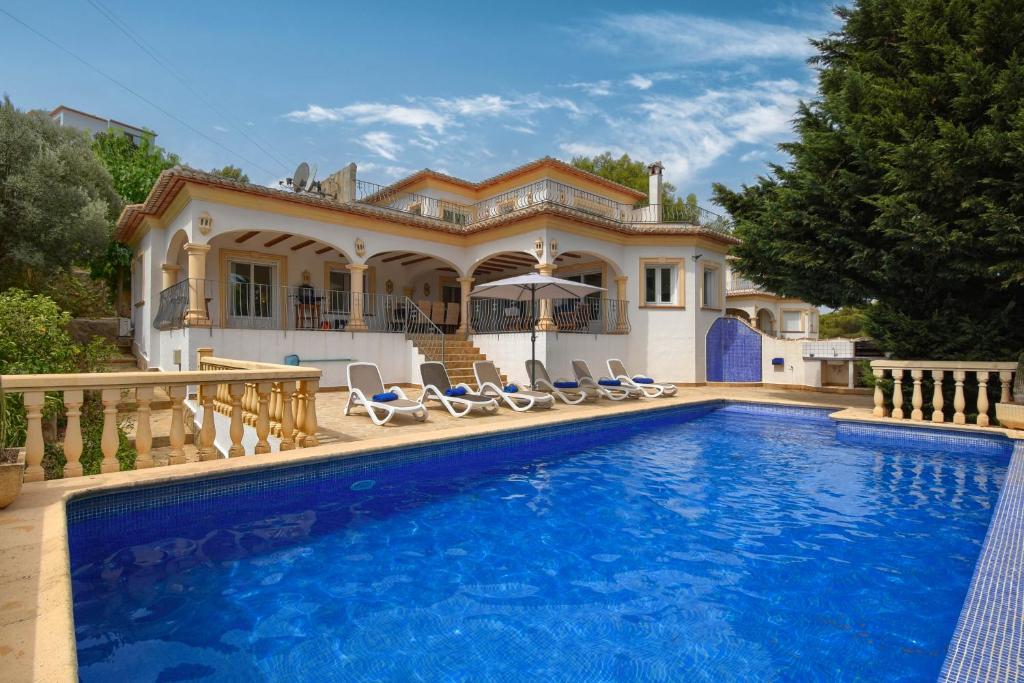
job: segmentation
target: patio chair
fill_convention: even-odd
[[[382,426],[387,423],[397,414],[410,414],[419,421],[425,421],[427,417],[427,409],[422,403],[408,399],[401,387],[395,386],[385,391],[379,368],[375,363],[365,362],[355,362],[349,364],[346,371],[349,390],[349,397],[344,408],[344,415],[348,416],[353,408],[360,405],[366,408],[368,415],[375,424]]]
[[[621,360],[617,359],[608,359],[607,366],[610,374],[613,378],[618,379],[626,386],[630,386],[639,389],[648,397],[657,397],[661,396],[668,397],[675,395],[679,389],[674,385],[666,383],[659,383],[645,375],[630,376]]]
[[[430,311],[430,318],[433,323],[439,327],[443,326],[445,322],[445,306],[444,302],[433,302]]]
[[[638,398],[646,396],[641,390],[622,385],[621,381],[606,377],[595,379],[586,361],[581,359],[574,359],[572,363],[573,371],[580,386],[587,389],[596,391],[599,396],[612,400],[622,400],[628,398]]]
[[[485,413],[495,413],[500,406],[494,398],[473,393],[468,385],[461,383],[453,387],[446,369],[443,363],[434,361],[421,363],[420,368],[422,383],[421,403],[427,400],[438,400],[455,418],[464,416],[477,407]],[[457,393],[461,389],[464,393]]]
[[[522,388],[514,383],[503,387],[498,371],[492,361],[475,361],[473,367],[478,386],[478,392],[483,395],[494,395],[501,399],[512,409],[521,412],[526,411],[536,406],[550,408],[554,405],[554,399],[550,394]],[[509,392],[508,387],[514,389]]]
[[[581,388],[578,382],[560,378],[553,383],[542,361],[534,360],[526,360],[526,367],[527,375],[534,378],[532,389],[547,392],[555,396],[567,404],[575,405],[580,403],[592,396],[596,398],[598,392],[590,392],[586,389]]]

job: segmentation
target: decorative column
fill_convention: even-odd
[[[628,327],[627,294],[628,276],[623,275],[614,277],[616,285],[617,308],[615,328],[615,333],[622,334],[628,333]]]
[[[873,399],[874,404],[873,413],[874,417],[886,417],[886,412],[884,394],[882,390],[880,382],[884,377],[884,369],[874,368],[872,370],[875,380]]]
[[[316,412],[316,396],[319,386],[319,380],[304,380],[300,382],[299,391],[304,400],[300,403],[303,413],[301,424],[302,435],[300,435],[301,445],[304,448],[314,447],[320,445],[316,436],[318,426]]]
[[[892,371],[894,385],[892,401],[893,405],[893,409],[891,415],[892,419],[904,419],[904,412],[902,408],[904,397],[903,399],[902,382],[905,369],[901,368]]]
[[[203,411],[201,426],[199,434],[198,454],[201,461],[216,460],[217,456],[215,445],[216,435],[214,398],[219,386],[215,384],[201,384],[199,390],[199,401]]]
[[[241,400],[245,387],[244,383],[229,383],[228,388],[229,394],[231,401],[230,424],[230,428],[229,432],[231,443],[228,453],[229,458],[240,457],[245,455],[242,439],[244,434]]]
[[[922,421],[923,417],[922,404],[923,406],[922,386],[921,388],[923,374],[923,370],[911,370],[911,375],[913,383],[912,408],[911,419],[915,421]]]
[[[279,447],[280,451],[285,451],[295,449],[295,424],[293,414],[293,395],[295,391],[295,381],[281,381],[280,386],[281,416],[281,442]]]
[[[208,244],[201,244],[188,243],[183,246],[188,255],[189,271],[189,306],[185,319],[185,325],[196,327],[210,327],[210,322],[206,310],[205,294],[206,266],[206,256],[212,247]]]
[[[983,427],[990,425],[990,419],[988,415],[989,405],[989,400],[987,394],[987,387],[989,379],[989,371],[978,370],[976,375],[978,386],[977,409],[977,425]]]
[[[461,307],[460,320],[460,324],[456,334],[463,336],[468,335],[473,333],[470,322],[470,294],[475,278],[471,277],[462,277],[458,279],[460,287]]]
[[[152,445],[151,416],[151,402],[154,396],[154,389],[150,386],[136,388],[137,417],[136,430],[136,470],[154,467],[154,461],[151,453]]]
[[[26,391],[23,395],[23,400],[26,410],[27,427],[25,444],[26,462],[27,467],[24,476],[24,482],[44,481],[44,471],[41,465],[44,453],[44,441],[42,431],[42,411],[45,395],[43,391]]]
[[[354,264],[350,263],[345,266],[350,271],[351,289],[351,294],[352,298],[348,325],[346,329],[353,331],[365,331],[368,329],[363,317],[364,303],[364,276],[365,272],[369,267],[365,264]]]
[[[162,290],[166,290],[178,282],[178,275],[181,267],[176,264],[164,263],[161,268],[162,272]]]
[[[65,434],[64,451],[66,458],[64,473],[65,478],[83,475],[83,468],[80,459],[83,449],[83,442],[80,425],[81,409],[84,398],[83,390],[65,390],[64,395],[64,402],[66,409],[67,421]]]
[[[120,470],[120,465],[116,457],[120,443],[117,422],[117,406],[121,396],[121,389],[103,389],[101,393],[101,399],[103,407],[103,422],[101,440],[101,449],[103,457],[100,469],[102,473],[116,472]]]
[[[184,447],[185,435],[183,405],[187,390],[187,386],[168,386],[167,393],[171,402],[171,422],[169,434],[169,446],[168,465],[185,464],[185,459]]]
[[[543,299],[538,302],[539,308],[539,314],[536,327],[537,331],[558,331],[553,317],[552,302],[550,299]],[[535,266],[536,270],[542,275],[551,277],[556,267],[553,263],[542,263]]]
[[[939,423],[944,422],[944,412],[943,414],[944,400],[942,390],[944,378],[944,370],[931,370],[931,375],[934,384],[932,404],[933,404],[932,422]]]
[[[966,375],[966,371],[954,370],[953,375],[955,383],[954,406],[955,411],[953,421],[955,424],[962,425],[966,424],[966,417],[963,411],[966,405],[964,393],[964,383]]]
[[[258,440],[254,450],[255,454],[271,453],[271,447],[267,439],[270,429],[270,414],[269,409],[270,393],[272,386],[270,382],[259,382],[255,384],[258,403],[257,414],[255,426]]]

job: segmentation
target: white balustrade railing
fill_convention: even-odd
[[[22,394],[26,412],[25,481],[41,481],[44,477],[43,465],[44,445],[42,408],[47,394],[62,394],[67,418],[63,447],[66,458],[64,477],[83,476],[83,440],[80,421],[85,391],[99,391],[103,415],[101,473],[119,471],[118,405],[134,399],[136,416],[135,441],[136,469],[153,467],[152,404],[156,387],[164,387],[170,402],[169,449],[167,465],[186,463],[184,447],[186,439],[185,416],[190,387],[195,387],[198,403],[204,408],[200,429],[194,440],[200,461],[219,458],[214,446],[216,435],[215,411],[230,417],[228,457],[245,455],[242,443],[245,423],[254,426],[258,438],[255,454],[271,452],[268,436],[272,433],[280,439],[280,450],[318,446],[316,404],[321,369],[261,363],[214,357],[211,349],[200,349],[196,371],[12,375],[0,375],[0,392]]]
[[[907,361],[886,359],[872,361],[871,366],[875,379],[873,415],[877,417],[887,417],[898,420],[924,421],[926,417],[923,408],[929,404],[932,409],[928,419],[935,423],[946,422],[943,388],[953,382],[953,424],[967,425],[965,386],[969,376],[973,376],[977,385],[976,414],[976,425],[985,427],[991,424],[988,390],[990,382],[1000,382],[1000,403],[1009,403],[1013,376],[1018,364],[1014,362],[931,361]],[[892,406],[891,413],[888,409],[882,381],[888,376],[894,384],[890,398]],[[927,377],[933,383],[931,400],[926,402],[922,384]],[[913,384],[909,407],[905,402],[903,385],[908,382]]]

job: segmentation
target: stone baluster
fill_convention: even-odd
[[[213,460],[218,457],[215,449],[216,429],[214,397],[219,389],[219,385],[213,384],[202,384],[200,388],[200,394],[199,398],[203,411],[199,436],[199,459],[203,461]]]
[[[953,419],[954,423],[960,425],[966,424],[966,417],[963,411],[966,405],[964,394],[964,381],[966,376],[966,372],[961,370],[953,370],[953,376],[955,383],[954,406],[955,411]]]
[[[64,394],[64,404],[66,408],[67,421],[64,444],[64,451],[66,458],[64,473],[64,478],[82,476],[83,468],[80,458],[83,451],[83,442],[81,428],[81,409],[84,399],[84,392],[80,390],[66,390]]]
[[[26,409],[27,431],[25,444],[26,458],[26,471],[24,477],[25,482],[42,481],[44,478],[44,471],[41,465],[44,453],[44,443],[42,431],[42,408],[44,404],[45,396],[44,392],[38,391],[26,391],[23,396]]]
[[[183,404],[187,388],[186,386],[171,386],[166,389],[171,401],[171,421],[169,437],[170,450],[168,464],[174,465],[186,463],[184,450],[185,436]]]
[[[990,403],[987,394],[987,389],[989,378],[989,372],[980,370],[975,372],[978,384],[977,411],[977,420],[976,422],[978,426],[985,427],[990,425],[990,419],[988,413]]]
[[[243,417],[244,423],[251,426],[255,424],[255,417],[257,409],[255,398],[255,393],[254,384],[248,382],[244,384],[243,403]]]
[[[267,382],[260,382],[254,385],[258,398],[258,403],[255,427],[258,440],[254,450],[254,454],[271,453],[271,447],[267,439],[269,433],[270,425],[269,405],[270,399],[271,383]]]
[[[281,405],[281,393],[280,382],[274,382],[272,385],[270,400],[270,432],[276,436],[280,437]]]
[[[902,382],[904,371],[903,367],[892,371],[894,384],[892,401],[893,407],[891,415],[893,419],[904,419],[904,412],[902,408],[904,397],[903,399]]]
[[[304,407],[302,446],[306,448],[319,445],[316,433],[318,429],[318,425],[316,413],[316,394],[318,390],[318,380],[304,380],[301,384],[301,392],[304,397],[303,405]]]
[[[873,395],[874,404],[873,413],[874,417],[886,417],[886,412],[884,394],[881,385],[881,381],[884,377],[885,372],[883,369],[873,368],[872,371],[875,378],[875,383]]]
[[[242,440],[244,433],[241,402],[244,389],[244,384],[240,383],[231,383],[229,386],[229,395],[231,399],[230,432],[231,445],[228,453],[229,457],[240,457],[245,455],[244,448],[242,444]]]
[[[911,370],[911,377],[913,382],[912,405],[911,419],[914,421],[923,421],[923,413],[922,409],[923,403],[922,388],[921,386],[923,374],[923,370]]]
[[[306,416],[305,397],[303,393],[301,381],[296,383],[295,400],[293,405],[295,425],[294,440],[297,447],[303,447],[303,436],[305,433],[305,420]]]
[[[1012,371],[999,371],[999,377],[1001,386],[1000,401],[1002,403],[1010,403],[1012,399],[1011,395]]]
[[[282,381],[280,384],[281,408],[281,439],[280,450],[284,451],[295,449],[294,435],[295,427],[293,413],[293,396],[295,388],[295,381]]]
[[[152,447],[151,404],[154,394],[154,388],[148,387],[137,387],[135,391],[137,407],[137,416],[135,445],[137,454],[135,464],[136,470],[154,467],[154,462],[151,451]]]
[[[117,453],[120,445],[117,421],[117,406],[121,396],[121,389],[103,389],[101,393],[101,400],[103,407],[103,421],[101,441],[101,449],[103,458],[100,469],[102,473],[118,472],[120,467],[117,457]]]
[[[942,391],[944,378],[944,370],[931,370],[931,374],[934,384],[932,403],[933,409],[931,421],[936,423],[940,423],[944,422],[944,415],[943,410],[944,404],[944,400]]]

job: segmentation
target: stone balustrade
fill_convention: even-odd
[[[884,380],[888,374],[894,382],[891,397],[892,411],[887,410],[886,397],[881,382],[875,382],[873,416],[924,422],[926,418],[935,423],[945,422],[943,387],[949,382],[953,383],[953,423],[959,425],[967,424],[965,383],[971,374],[976,381],[978,389],[976,403],[976,424],[981,427],[991,426],[988,386],[991,382],[1000,382],[1000,403],[1009,403],[1012,380],[1017,364],[1013,362],[929,361],[907,361],[886,359],[871,361],[871,367],[876,380]],[[926,377],[933,381],[931,400],[926,403],[922,385]],[[903,386],[907,383],[912,383],[912,394],[908,406],[905,401]],[[927,405],[931,406],[931,414],[926,416],[923,408]]]
[[[270,452],[269,434],[280,438],[280,450],[318,446],[316,404],[321,371],[315,368],[259,363],[214,357],[211,349],[199,349],[198,371],[58,374],[42,375],[0,375],[0,392],[22,394],[26,413],[27,430],[25,446],[26,466],[25,481],[41,481],[44,477],[42,462],[44,451],[42,413],[47,394],[61,394],[67,419],[63,448],[67,462],[64,469],[64,477],[81,476],[83,443],[80,420],[85,391],[98,391],[103,406],[102,453],[101,473],[119,471],[118,405],[124,401],[134,401],[136,408],[135,448],[137,469],[153,467],[156,463],[152,455],[153,437],[151,415],[155,389],[163,386],[170,401],[169,465],[184,464],[186,398],[193,394],[204,408],[200,429],[194,440],[201,461],[220,458],[215,447],[216,427],[214,411],[230,417],[228,457],[245,455],[242,443],[245,423],[253,426],[257,435],[256,455]]]

